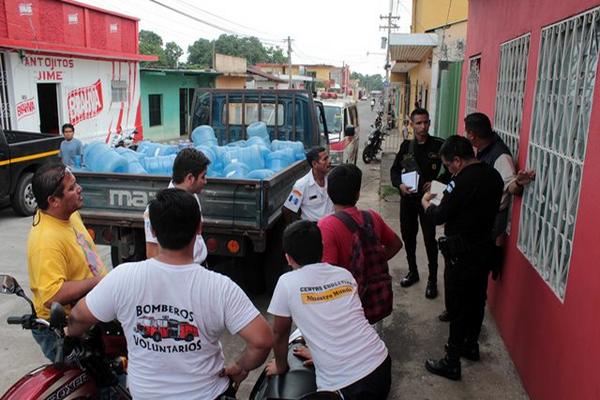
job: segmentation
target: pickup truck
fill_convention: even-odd
[[[53,159],[58,160],[60,144],[64,138],[60,136],[30,132],[12,131],[0,129],[0,200],[10,196],[12,207],[17,214],[24,216],[33,215],[37,206],[32,189],[32,179],[35,172],[42,164]]]
[[[295,181],[307,173],[310,168],[305,161],[298,161],[265,180],[210,178],[200,197],[203,214],[203,234],[209,254],[208,264],[213,269],[236,274],[242,269],[241,275],[256,280],[258,276],[264,277],[263,284],[271,288],[280,274],[282,221],[281,208]],[[189,132],[199,125],[212,125],[220,146],[246,137],[246,128],[251,123],[258,120],[266,122],[271,139],[302,141],[307,149],[315,145],[327,146],[328,140],[318,121],[325,120],[322,104],[314,102],[311,93],[303,90],[249,90],[227,89],[197,89],[194,98]],[[167,187],[171,177],[109,173],[76,172],[76,178],[83,189],[84,205],[81,212],[85,225],[90,229],[97,244],[110,245],[113,266],[128,261],[145,259],[145,239],[143,227],[143,211],[158,190]],[[262,286],[259,281],[244,286]],[[250,290],[261,291],[255,287]]]

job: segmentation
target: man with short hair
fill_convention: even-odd
[[[329,196],[333,202],[336,213],[319,220],[318,225],[322,233],[324,246],[323,253],[323,262],[349,269],[352,263],[353,247],[353,234],[348,226],[337,215],[342,212],[360,226],[365,226],[365,211],[371,219],[371,226],[383,249],[386,261],[390,259],[402,248],[402,242],[396,233],[386,224],[378,213],[373,210],[363,211],[356,207],[360,194],[362,175],[361,169],[352,164],[343,164],[334,168],[327,177]]]
[[[447,186],[438,207],[430,202],[436,196],[428,191],[422,198],[422,204],[428,217],[437,225],[445,224],[444,230],[445,236],[439,239],[439,245],[445,260],[444,284],[445,288],[445,300],[450,323],[446,357],[439,360],[430,359],[425,362],[426,369],[433,373],[456,381],[461,378],[461,367],[460,356],[475,361],[480,360],[478,340],[484,316],[489,268],[489,259],[493,251],[492,231],[503,191],[503,182],[499,173],[492,167],[475,159],[472,146],[466,138],[454,135],[447,139],[440,151],[441,158],[448,171],[453,174],[452,180]]]
[[[391,381],[391,359],[384,343],[365,317],[357,291],[357,284],[351,273],[343,268],[320,262],[323,250],[323,241],[318,226],[312,221],[297,221],[287,227],[283,236],[283,246],[287,261],[293,270],[279,277],[268,311],[273,314],[274,350],[275,359],[267,367],[267,375],[282,374],[287,370],[288,339],[293,321],[303,334],[315,366],[317,387],[319,391],[340,391],[346,399],[386,399],[389,392]]]
[[[201,227],[201,214],[194,196],[182,189],[163,189],[149,205],[149,215],[158,244],[158,256],[139,262],[123,264],[107,275],[102,282],[74,307],[69,322],[69,336],[81,336],[93,324],[118,319],[123,326],[128,348],[128,385],[133,398],[146,399],[216,399],[222,395],[234,396],[236,389],[252,370],[262,365],[272,347],[272,334],[266,321],[241,289],[227,277],[194,264],[194,250]],[[238,335],[245,341],[246,347],[237,360],[224,369],[224,358],[219,339],[225,330]]]
[[[172,176],[172,180],[169,184],[168,188],[178,188],[184,190],[193,195],[197,202],[199,209],[201,213],[201,204],[198,195],[200,194],[207,182],[206,176],[207,170],[210,160],[199,150],[192,148],[188,148],[180,151],[174,161]],[[148,208],[145,209],[144,216],[144,220],[146,243],[146,257],[151,258],[157,255],[158,251],[158,241],[156,237],[153,233],[151,221],[150,221]],[[203,264],[207,257],[207,248],[200,232],[196,238],[196,244],[194,248],[194,261],[199,264]]]
[[[298,180],[294,185],[290,193],[283,206],[283,215],[287,223],[300,219],[312,221],[316,221],[325,216],[333,213],[333,205],[328,195],[326,178],[331,166],[329,155],[326,149],[322,147],[314,147],[306,153],[307,163],[310,165],[311,169],[306,175]]]
[[[435,226],[427,217],[420,203],[421,196],[429,190],[432,181],[437,179],[442,166],[438,153],[445,140],[429,135],[430,120],[428,111],[420,107],[411,112],[410,118],[414,136],[413,140],[403,140],[390,171],[390,175],[393,186],[398,188],[401,196],[400,207],[400,224],[402,240],[404,241],[409,272],[401,281],[401,287],[409,287],[416,283],[420,280],[416,255],[417,236],[420,223],[428,259],[428,282],[426,287],[425,296],[430,299],[437,297],[438,293],[437,287],[438,255]],[[403,181],[402,176],[408,173],[416,173],[419,177],[417,187],[411,187]]]
[[[36,312],[38,318],[48,319],[51,303],[57,302],[63,305],[68,313],[72,304],[88,293],[106,273],[106,269],[98,254],[93,240],[85,227],[78,211],[83,205],[82,191],[71,171],[63,163],[46,163],[37,170],[32,180],[32,188],[38,207],[28,239],[27,251],[29,280]],[[49,329],[32,329],[32,335],[48,359],[54,362],[56,335]]]
[[[74,125],[67,123],[62,126],[62,132],[65,140],[61,142],[59,156],[61,160],[66,166],[73,167],[81,167],[83,164],[83,146],[80,140],[74,138]]]

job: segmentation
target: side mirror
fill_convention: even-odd
[[[54,328],[62,328],[67,325],[66,314],[64,308],[61,304],[57,302],[53,302],[51,306],[50,313],[50,325]]]
[[[22,290],[17,282],[12,276],[3,274],[0,277],[0,293],[5,294],[18,294]]]

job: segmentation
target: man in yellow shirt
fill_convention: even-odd
[[[34,218],[28,241],[28,266],[30,286],[33,294],[35,308],[38,317],[48,319],[50,306],[54,301],[63,304],[68,314],[72,305],[89,292],[107,272],[96,250],[95,244],[86,229],[78,211],[83,206],[82,190],[71,171],[61,163],[54,164],[48,163],[39,168],[32,181],[32,189],[39,209]],[[34,338],[48,359],[54,361],[56,337],[53,332],[46,329],[31,330]]]

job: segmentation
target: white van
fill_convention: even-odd
[[[353,100],[342,99],[338,100],[322,100],[324,108],[330,146],[330,155],[332,164],[337,165],[343,163],[352,163],[356,164],[356,160],[358,151],[359,133],[360,130],[356,102]],[[345,129],[349,124],[355,127],[355,136],[346,138],[344,134]]]

